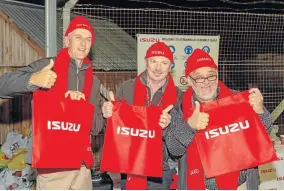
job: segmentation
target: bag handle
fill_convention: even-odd
[[[239,104],[244,103],[248,103],[249,98],[249,94],[250,94],[248,90],[242,92],[240,92],[232,95],[232,100],[233,100]]]
[[[205,112],[212,109],[227,106],[225,105],[230,105],[230,104],[233,100],[234,104],[237,104],[248,103],[248,101],[249,91],[245,91],[241,92],[236,92],[229,96],[213,101],[209,103],[202,103],[200,106],[200,111]]]

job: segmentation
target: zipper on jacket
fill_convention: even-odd
[[[79,69],[77,63],[76,64],[77,71],[76,74],[76,79],[77,77],[76,82],[77,88],[76,86],[77,89],[75,90],[79,91],[79,79],[78,75],[79,73]]]

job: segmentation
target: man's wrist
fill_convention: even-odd
[[[31,74],[28,80],[28,82],[26,86],[29,92],[30,91],[32,92],[38,89],[39,87],[36,85],[35,84],[33,80],[33,74]]]

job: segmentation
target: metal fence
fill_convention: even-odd
[[[273,113],[274,124],[280,126],[284,124],[284,116],[283,114],[284,106],[280,104],[284,97],[284,14],[264,14],[228,12],[213,12],[186,10],[162,9],[139,9],[119,8],[88,5],[77,5],[71,12],[75,15],[84,15],[95,20],[108,21],[103,25],[97,26],[101,28],[103,27],[105,32],[113,33],[113,31],[117,31],[115,36],[112,36],[112,41],[117,41],[121,42],[121,38],[125,38],[125,32],[135,40],[137,34],[161,34],[184,35],[209,35],[211,36],[220,35],[219,64],[219,75],[221,80],[231,88],[240,91],[247,89],[252,86],[256,86],[260,89],[264,96],[265,105],[269,111]],[[137,55],[137,49],[133,48],[131,54]],[[125,40],[125,44],[120,43],[121,47],[128,45]],[[94,23],[95,30],[98,30],[96,24]],[[123,34],[119,32],[123,30]],[[125,56],[125,60],[129,59]]]

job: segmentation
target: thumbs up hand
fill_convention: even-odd
[[[115,101],[114,95],[112,91],[109,92],[110,101],[108,101],[104,102],[102,108],[103,116],[104,118],[108,118],[112,116],[113,112],[113,105],[111,101]]]
[[[169,113],[170,111],[173,107],[173,105],[169,105],[168,107],[163,110],[161,115],[160,117],[159,124],[162,128],[163,129],[164,129],[168,126],[171,121],[171,115]]]
[[[195,101],[195,105],[196,107],[192,115],[187,120],[188,123],[190,127],[196,130],[199,130],[204,129],[208,126],[209,118],[209,114],[202,112],[200,112],[200,103],[197,101]]]
[[[50,63],[45,67],[38,72],[34,73],[30,78],[29,83],[30,84],[40,87],[45,88],[51,88],[54,84],[56,80],[57,76],[55,72],[52,71],[52,69],[54,65],[54,61],[51,59],[50,58]]]

